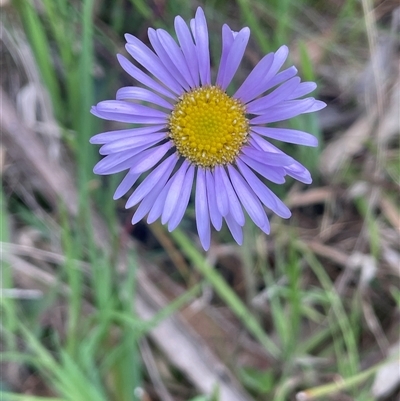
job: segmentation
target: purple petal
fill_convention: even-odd
[[[250,73],[243,83],[236,92],[233,97],[241,100],[244,104],[256,97],[254,94],[257,90],[259,84],[262,78],[267,74],[271,67],[274,59],[274,53],[269,53],[260,60]]]
[[[238,224],[230,212],[224,217],[225,219],[228,227],[233,237],[238,244],[241,245],[243,244],[243,236],[242,227]]]
[[[128,42],[125,47],[129,54],[139,63],[157,78],[161,82],[167,86],[170,90],[179,95],[182,93],[182,87],[167,70],[157,55],[152,51],[137,38],[132,35],[126,34],[125,37]]]
[[[300,83],[300,77],[294,77],[283,84],[272,92],[267,95],[253,101],[249,103],[246,107],[247,112],[251,114],[264,114],[271,107],[287,99],[293,92],[297,87]]]
[[[173,177],[171,179],[172,183],[167,195],[164,206],[161,221],[163,225],[170,219],[173,212],[177,204],[180,200],[182,190],[182,186],[184,181],[189,164],[187,160],[185,160]]]
[[[180,200],[174,210],[168,223],[168,228],[169,232],[173,231],[178,225],[182,219],[188,204],[193,184],[194,172],[195,170],[193,165],[190,165],[185,177],[184,182],[182,186],[182,190]]]
[[[152,124],[151,126],[136,128],[119,130],[104,132],[93,136],[90,140],[90,144],[105,144],[111,141],[128,138],[138,135],[143,135],[155,133],[160,130],[165,128],[165,125],[160,125],[156,126]]]
[[[312,182],[312,178],[310,172],[302,165],[299,162],[295,161],[294,163],[284,168],[287,174],[292,177],[303,183],[307,184],[311,184]]]
[[[270,74],[272,75],[272,76],[276,74],[281,68],[285,62],[287,58],[289,53],[289,49],[286,45],[282,45],[274,54],[274,59],[273,64],[270,70],[274,72]]]
[[[296,99],[306,95],[315,90],[317,87],[316,83],[312,82],[302,82],[295,90],[287,99],[287,100]]]
[[[252,134],[249,141],[247,142],[253,146],[262,151],[275,153],[287,155],[278,148],[271,143],[260,136],[253,132],[252,133]]]
[[[161,160],[172,146],[171,141],[157,147],[152,148],[142,152],[136,161],[134,166],[131,169],[132,173],[142,173],[149,170]]]
[[[298,71],[296,67],[292,66],[280,72],[274,76],[267,82],[264,84],[262,93],[284,82],[293,77],[297,74]]]
[[[313,99],[315,98],[309,98],[314,100],[313,104],[303,113],[309,113],[318,111],[325,108],[327,106],[325,102],[317,100]]]
[[[131,162],[135,160],[135,158],[142,150],[148,148],[145,145],[144,147],[117,153],[118,154],[112,154],[107,156],[98,162],[94,167],[93,172],[99,175],[106,175],[111,174],[122,171],[128,169],[132,167]]]
[[[151,224],[155,221],[161,216],[167,195],[173,181],[169,180],[159,194],[157,198],[152,206],[147,219],[147,223]]]
[[[217,85],[221,86],[225,72],[226,65],[228,56],[233,42],[234,40],[234,36],[233,32],[229,27],[227,24],[224,24],[222,28],[222,51],[219,68],[217,76],[216,83]]]
[[[153,207],[161,192],[164,189],[167,177],[163,177],[164,179],[159,180],[149,193],[144,197],[136,211],[133,216],[131,221],[134,225],[141,220]],[[156,219],[159,217],[157,215]]]
[[[289,119],[297,116],[301,114],[309,112],[308,110],[313,106],[316,101],[312,98],[306,98],[308,99],[295,100],[291,100],[280,103],[280,104],[270,108],[266,112],[266,114],[261,115],[250,120],[250,124],[253,125],[269,123],[276,122]]]
[[[230,178],[234,188],[240,200],[250,217],[258,227],[263,227],[266,223],[266,217],[265,212],[260,202],[257,197],[247,183],[237,171],[235,168],[229,165],[228,168]]]
[[[153,92],[143,88],[131,86],[127,87],[120,88],[117,92],[116,97],[117,100],[127,100],[125,99],[133,100],[137,100],[149,102],[171,110],[173,109],[173,105],[172,105],[164,99],[157,95]]]
[[[318,146],[318,140],[312,135],[308,133],[301,131],[292,129],[280,128],[272,128],[252,126],[252,130],[258,134],[274,139],[284,142],[314,147]]]
[[[228,199],[230,212],[238,224],[242,226],[245,224],[245,219],[241,205],[238,199],[224,168],[221,166],[220,171],[222,180],[225,191]],[[222,193],[223,188],[219,189]]]
[[[270,209],[279,216],[283,218],[288,218],[291,216],[291,212],[283,202],[261,181],[244,163],[237,159],[237,164],[244,178],[261,201],[264,205]]]
[[[285,177],[286,173],[283,167],[273,166],[269,166],[255,160],[242,154],[239,158],[241,160],[268,180],[277,184],[283,184],[285,181]]]
[[[122,68],[131,76],[139,82],[148,87],[167,97],[171,99],[176,99],[176,95],[173,94],[149,76],[144,72],[131,63],[128,59],[126,59],[123,55],[117,54],[117,58]]]
[[[270,234],[270,224],[267,216],[266,218],[266,222],[264,226],[260,227],[259,228],[264,232],[267,234]]]
[[[243,57],[250,35],[250,28],[243,28],[236,36],[232,44],[226,61],[225,70],[221,77],[222,81],[220,84],[223,89],[227,88],[236,72]]]
[[[165,112],[142,105],[120,100],[107,100],[99,102],[96,106],[97,112],[116,113],[124,114],[139,115],[149,117],[161,118],[166,119],[167,115]]]
[[[183,19],[179,15],[175,19],[175,28],[178,40],[187,63],[191,75],[195,86],[197,87],[199,84],[199,69],[196,50],[195,46],[192,39],[192,36],[189,29]]]
[[[100,102],[97,106],[93,106],[90,111],[94,115],[103,119],[128,123],[157,124],[167,124],[167,115],[160,111],[149,108],[145,106],[113,100]],[[114,104],[109,102],[117,102]],[[125,103],[125,105],[121,104]]]
[[[205,175],[205,171],[200,167],[197,172],[196,190],[195,203],[196,223],[200,241],[205,251],[209,250],[211,237],[210,228],[210,220],[208,210],[207,197]]]
[[[137,188],[128,200],[125,207],[129,208],[133,206],[139,202],[149,193],[159,180],[163,179],[167,180],[177,162],[177,157],[174,153],[165,160],[151,172]]]
[[[176,43],[174,39],[165,31],[161,29],[158,29],[157,32],[158,37],[161,43],[167,52],[170,59],[173,63],[178,72],[182,75],[188,85],[193,88],[196,87],[196,83],[194,81],[192,77],[187,63],[183,53]]]
[[[209,43],[207,23],[205,17],[203,10],[198,6],[196,13],[192,31],[195,39],[199,68],[200,78],[202,85],[208,85],[211,83],[210,74],[210,64]]]
[[[114,201],[115,200],[119,199],[127,193],[133,186],[137,180],[139,178],[140,174],[133,174],[130,172],[128,172],[117,188],[113,196]]]
[[[105,155],[120,152],[126,150],[133,149],[147,145],[151,146],[165,139],[166,139],[166,133],[164,132],[152,134],[136,136],[113,141],[102,146],[100,150],[100,154]]]
[[[181,73],[177,68],[171,59],[168,54],[169,50],[165,48],[161,42],[159,37],[158,32],[151,28],[148,28],[148,36],[151,44],[161,62],[165,68],[169,73],[179,84],[183,88],[187,91],[191,88]]]
[[[250,85],[246,86],[240,93],[241,87],[238,91],[234,96],[236,98],[240,98],[241,102],[247,103],[266,91],[270,86],[270,82],[274,77],[280,69],[286,60],[288,54],[288,50],[287,46],[281,46],[273,55],[273,60],[268,69],[263,75],[257,74],[259,78],[259,81],[252,80]]]
[[[264,164],[272,166],[282,166],[289,165],[293,163],[294,159],[287,155],[282,152],[278,153],[263,151],[259,151],[253,147],[247,146],[242,148],[242,152],[249,157]]]
[[[206,182],[209,212],[211,221],[216,230],[219,231],[222,226],[222,216],[218,209],[217,204],[216,189],[215,185],[214,178],[210,170],[207,169],[205,173],[206,175]]]
[[[214,174],[215,188],[218,188],[218,196],[216,197],[217,203],[217,207],[222,216],[226,216],[229,212],[229,204],[228,197],[226,191],[224,191],[224,187],[222,175],[222,171],[220,171],[224,168],[221,166],[216,166],[214,170]]]

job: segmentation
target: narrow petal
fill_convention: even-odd
[[[161,42],[157,31],[152,28],[148,28],[148,36],[151,44],[161,62],[165,68],[174,79],[178,82],[180,86],[186,90],[186,91],[190,89],[190,86],[169,56],[168,53],[169,50],[165,48]]]
[[[287,69],[282,71],[270,78],[266,81],[263,81],[262,85],[260,85],[256,92],[256,97],[275,87],[292,78],[298,73],[298,71],[296,67],[292,66]]]
[[[112,154],[105,157],[96,164],[93,169],[93,173],[100,175],[106,175],[111,174],[115,172],[119,172],[131,168],[131,162],[136,155],[142,151],[141,147],[134,150],[129,150],[124,152],[120,152],[116,154]]]
[[[210,246],[211,235],[210,228],[210,221],[208,209],[207,195],[206,188],[205,173],[203,169],[199,168],[197,172],[196,189],[195,203],[196,223],[200,241],[202,245],[204,250],[208,250]]]
[[[269,166],[255,160],[245,155],[241,155],[238,159],[242,160],[246,164],[265,178],[272,182],[277,184],[281,184],[285,183],[285,178],[286,172],[283,167],[273,166]]]
[[[144,197],[139,206],[135,212],[131,220],[132,224],[135,224],[141,220],[153,207],[161,192],[165,186],[165,182],[168,177],[164,177],[164,179],[158,181],[149,193]]]
[[[236,92],[233,97],[240,100],[245,103],[255,98],[254,92],[256,93],[258,86],[262,78],[267,74],[271,67],[274,59],[274,53],[269,53],[260,60],[247,77],[243,83]]]
[[[309,98],[314,100],[313,104],[303,113],[309,113],[318,111],[323,109],[327,106],[325,102],[317,100],[313,99],[315,98]]]
[[[217,76],[216,83],[217,85],[221,86],[223,81],[223,77],[225,73],[226,63],[227,65],[227,60],[232,44],[234,40],[234,34],[227,24],[224,24],[222,28],[222,51],[219,68]]]
[[[282,45],[274,54],[274,59],[273,64],[271,68],[272,72],[272,75],[275,75],[281,68],[285,62],[287,58],[289,53],[289,49],[286,45]]]
[[[182,51],[178,46],[173,38],[164,30],[158,28],[157,33],[158,37],[161,43],[166,50],[169,57],[178,71],[183,77],[188,85],[193,88],[197,85],[196,84],[191,75],[187,62]]]
[[[224,168],[221,166],[216,166],[214,170],[214,175],[215,187],[218,188],[218,196],[216,196],[217,206],[218,209],[222,216],[226,216],[229,212],[229,203],[227,194],[225,190],[224,189],[224,184],[222,176],[222,171],[220,171]]]
[[[260,149],[264,152],[272,153],[276,155],[282,155],[286,156],[288,161],[290,160],[290,163],[289,163],[285,165],[289,165],[297,161],[289,156],[280,149],[271,143],[260,136],[254,133],[253,133],[249,142],[249,143],[254,146],[256,142]]]
[[[288,50],[287,46],[281,46],[273,55],[273,60],[268,70],[261,78],[258,82],[253,82],[254,86],[240,96],[241,102],[247,103],[266,91],[270,86],[270,82],[281,68],[286,60],[288,55]],[[237,92],[234,97],[238,96]]]
[[[202,85],[208,85],[211,83],[210,70],[210,64],[209,43],[207,23],[205,17],[203,10],[198,6],[195,17],[194,30],[193,34],[195,39],[199,68],[200,78]]]
[[[149,117],[163,118],[166,119],[167,115],[165,112],[142,105],[120,100],[107,100],[99,102],[96,106],[97,112],[117,113],[122,114],[137,115]]]
[[[253,101],[249,103],[246,107],[247,112],[251,114],[263,114],[268,109],[287,99],[293,92],[297,87],[300,83],[300,77],[294,77],[283,84],[272,92],[267,95]]]
[[[251,130],[258,134],[264,136],[284,142],[314,147],[318,146],[318,142],[317,138],[310,134],[306,132],[292,129],[263,127],[253,126]]]
[[[250,124],[253,125],[263,124],[281,121],[286,120],[307,112],[314,104],[315,100],[312,98],[306,98],[308,99],[295,100],[291,100],[283,102],[275,106],[268,109],[265,114],[256,117],[250,120]]]
[[[287,99],[287,100],[296,99],[306,95],[312,92],[317,88],[317,84],[313,82],[302,82],[296,89]]]
[[[229,210],[233,217],[239,225],[243,226],[245,223],[245,219],[243,211],[240,203],[230,181],[226,173],[224,168],[220,168],[223,183],[227,196],[229,204]],[[221,191],[223,190],[221,187]]]
[[[294,159],[287,155],[282,152],[280,153],[276,153],[264,151],[259,151],[253,147],[247,146],[242,148],[242,152],[249,157],[264,164],[272,166],[282,166],[289,165],[293,163]]]
[[[236,36],[228,54],[224,73],[222,77],[221,87],[226,90],[236,72],[243,57],[250,35],[250,29],[246,27],[241,30]]]
[[[165,200],[171,186],[172,182],[170,179],[165,185],[164,187],[157,197],[152,206],[147,219],[147,223],[151,224],[155,221],[161,216],[165,202]]]
[[[265,212],[260,202],[257,197],[247,183],[237,171],[234,167],[228,165],[228,170],[230,178],[236,193],[245,209],[251,218],[258,227],[263,227],[266,223],[266,217]]]
[[[215,185],[214,178],[210,170],[207,169],[205,173],[206,177],[207,197],[210,217],[212,224],[218,232],[222,226],[222,216],[218,209],[217,204],[216,189]]]
[[[264,232],[267,234],[270,234],[270,225],[268,217],[266,217],[266,222],[264,226],[260,227],[259,228]]]
[[[158,147],[147,149],[153,145],[148,144],[123,152],[113,153],[107,156],[103,159],[95,166],[96,174],[107,175],[117,173],[123,171],[127,169],[132,169],[141,161],[146,157],[152,157],[154,151],[158,152],[157,151]],[[102,163],[104,159],[104,165]]]
[[[119,199],[127,193],[133,186],[137,180],[139,178],[140,174],[134,174],[130,172],[128,172],[117,188],[113,196],[114,201],[115,200]]]
[[[243,244],[243,236],[242,227],[238,224],[230,212],[224,217],[225,219],[228,227],[233,237],[238,244],[241,245]]]
[[[158,117],[140,114],[139,108],[134,109],[134,108],[131,109],[134,114],[130,113],[127,108],[119,109],[125,112],[120,112],[116,109],[112,110],[109,105],[99,105],[92,107],[90,111],[93,115],[106,120],[117,121],[126,123],[149,124],[153,124],[155,125],[162,124],[166,125],[167,121],[167,115],[160,117]],[[140,105],[131,105],[145,107]],[[156,114],[154,113],[149,113],[150,114]],[[146,109],[153,110],[148,108]]]
[[[291,216],[291,212],[283,202],[261,181],[244,163],[239,160],[238,159],[237,164],[243,176],[247,182],[253,190],[263,204],[270,209],[279,216],[283,218],[288,218]]]
[[[311,184],[312,182],[312,178],[310,173],[303,165],[296,161],[293,164],[284,168],[287,174],[288,175],[296,179],[297,180],[306,184]]]
[[[106,144],[101,147],[100,154],[105,155],[120,152],[126,150],[133,149],[147,145],[151,146],[167,138],[165,131],[164,132],[146,135],[142,135],[113,141]]]
[[[137,38],[132,35],[126,34],[125,37],[128,42],[125,47],[129,54],[140,64],[152,74],[160,81],[167,86],[170,90],[179,95],[182,93],[182,87],[168,71],[163,64],[157,55],[152,51]]]
[[[169,220],[168,224],[168,228],[169,232],[173,231],[177,227],[181,221],[188,205],[190,197],[193,184],[194,173],[195,169],[193,165],[190,165],[185,177],[184,182],[182,186],[182,190],[180,200],[176,206]]]
[[[148,90],[144,88],[138,87],[131,86],[127,87],[120,88],[117,92],[116,97],[117,100],[136,100],[149,102],[168,109],[171,110],[173,109],[173,105],[164,99],[153,92]]]
[[[149,193],[159,180],[163,179],[167,180],[177,162],[177,157],[174,153],[165,160],[151,172],[137,188],[128,200],[125,207],[129,208],[135,205],[139,202]]]
[[[196,22],[195,18],[194,18],[190,20],[190,29],[192,33],[193,37],[193,38],[196,44]],[[196,55],[197,53],[197,48],[196,50]]]
[[[190,164],[185,160],[173,177],[171,179],[172,183],[167,195],[166,198],[162,214],[161,222],[164,224],[169,220],[177,204],[180,200],[182,190],[182,186],[185,178],[186,172]]]
[[[106,144],[111,141],[130,138],[130,137],[150,134],[155,133],[161,129],[165,128],[165,125],[152,125],[138,128],[118,130],[105,132],[95,135],[90,139],[90,144]]]
[[[139,157],[136,161],[134,166],[131,169],[132,173],[142,173],[149,170],[159,162],[165,155],[172,146],[171,141],[157,147],[152,148],[142,152]]]
[[[150,141],[147,141],[143,144],[142,145],[124,149],[118,152],[111,152],[109,153],[104,150],[108,145],[104,145],[99,149],[99,153],[102,155],[108,155],[109,159],[113,158],[117,160],[121,158],[123,159],[122,161],[128,158],[124,156],[126,155],[138,157],[137,155],[138,155],[143,151],[151,147],[158,142],[160,141],[158,140],[154,142]],[[117,165],[119,162],[118,160],[118,163],[114,163],[113,166]],[[112,166],[108,166],[108,167],[112,167]]]
[[[175,19],[175,28],[177,37],[191,74],[195,86],[197,87],[199,84],[199,69],[195,45],[194,45],[190,31],[183,19],[179,15]]]
[[[117,54],[117,58],[122,68],[131,76],[139,82],[148,87],[167,97],[171,99],[176,99],[176,95],[171,92],[157,82],[129,61],[127,58],[120,54]]]
[[[253,132],[248,142],[253,146],[257,145],[257,149],[259,149],[266,152],[270,152],[278,154],[283,154],[287,156],[285,153],[275,146],[269,141],[266,140],[260,136]]]
[[[270,89],[282,83],[295,76],[298,72],[297,68],[293,66],[290,67],[280,72],[264,83],[263,88],[262,87],[263,91],[260,94],[265,92]]]

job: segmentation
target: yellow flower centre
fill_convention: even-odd
[[[240,101],[230,97],[217,86],[205,86],[186,93],[179,98],[169,118],[169,136],[173,141],[179,154],[198,166],[208,168],[233,162],[247,138],[249,130],[249,123],[245,116],[245,107]]]

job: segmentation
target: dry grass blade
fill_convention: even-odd
[[[0,255],[3,260],[9,262],[14,272],[18,279],[17,281],[21,283],[27,282],[29,288],[34,282],[42,288],[54,287],[57,283],[57,278],[51,274],[26,261],[23,259],[11,254],[3,251]],[[69,293],[69,287],[63,284],[59,284],[59,291],[65,295]]]
[[[365,143],[369,139],[376,121],[377,114],[376,112],[361,117],[345,132],[335,141],[329,144],[321,154],[320,162],[320,166],[322,173],[329,177],[338,172],[345,162],[362,150]]]

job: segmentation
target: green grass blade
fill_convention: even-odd
[[[264,347],[273,357],[278,358],[280,351],[265,332],[256,319],[237,295],[218,272],[209,265],[201,254],[192,244],[186,235],[180,229],[175,229],[171,234],[181,250],[186,255],[193,265],[213,287],[217,294],[221,297],[249,331]]]

